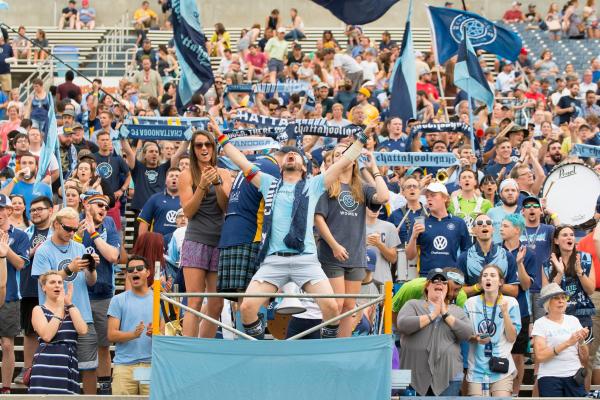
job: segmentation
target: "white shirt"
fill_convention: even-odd
[[[575,316],[565,315],[562,324],[549,320],[546,316],[535,321],[532,332],[533,337],[545,337],[547,345],[551,348],[557,346],[570,338],[571,334],[583,328],[579,321]],[[581,363],[578,354],[577,345],[569,347],[547,361],[539,363],[538,378],[549,376],[556,377],[569,377],[574,375],[581,366]]]
[[[515,84],[515,78],[514,71],[509,72],[511,73],[500,72],[496,78],[496,89],[501,92],[507,92],[512,91],[513,87]]]
[[[580,86],[579,97],[584,98],[587,91],[593,91],[595,94],[599,86],[596,83],[592,82],[588,84],[582,82],[578,85]]]
[[[375,81],[376,77],[376,75],[379,71],[377,63],[373,62],[374,61],[369,62],[365,60],[363,60],[360,64],[363,70],[363,78],[364,80],[368,80]]]
[[[362,71],[361,67],[356,60],[349,55],[341,53],[334,54],[333,64],[334,68],[341,68],[344,73],[356,73]]]

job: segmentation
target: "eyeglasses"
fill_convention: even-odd
[[[128,273],[132,273],[135,271],[141,272],[142,271],[146,268],[146,266],[142,264],[143,265],[130,266],[126,267],[126,272]]]
[[[559,294],[551,297],[553,298],[551,299],[556,300],[563,300],[567,301],[569,300],[569,296],[565,294]]]
[[[536,203],[529,203],[522,206],[524,207],[522,208],[526,209],[535,208],[539,208],[541,207],[540,204]]]
[[[533,172],[531,171],[527,171],[525,172],[524,172],[518,175],[519,177],[528,176],[532,176],[533,174]]]
[[[212,143],[210,142],[197,142],[193,144],[196,149],[201,149],[205,147],[208,148],[212,148]]]
[[[40,207],[38,208],[31,208],[30,211],[31,214],[41,212],[48,209],[48,207]]]
[[[479,226],[488,225],[486,226],[491,226],[493,224],[491,220],[487,219],[489,220],[479,220],[475,221],[475,225]]]
[[[77,232],[78,228],[79,227],[75,227],[67,226],[62,223],[60,223],[60,225],[65,231],[69,233],[73,233]]]
[[[403,186],[403,190],[418,189],[419,186],[415,184],[410,184]]]

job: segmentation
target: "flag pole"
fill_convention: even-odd
[[[441,67],[437,61],[437,54],[435,58],[436,60],[436,71],[438,79],[438,83],[441,97],[445,105],[443,106],[444,110],[445,118],[446,122],[449,122],[449,116],[447,108],[446,100],[445,95],[444,86],[442,82],[440,71]]]
[[[472,104],[470,85],[470,78],[467,81],[467,86],[468,108],[469,117],[470,135],[470,139],[472,148],[474,153],[477,154],[476,149],[474,135],[474,124]],[[468,33],[465,26],[463,29],[463,37],[465,41],[468,50],[468,40],[469,42]]]

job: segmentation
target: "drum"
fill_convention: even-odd
[[[397,248],[397,253],[396,272],[397,276],[396,281],[399,282],[406,282],[412,280],[418,276],[417,271],[417,260],[408,260],[406,256],[405,250],[402,246]]]
[[[546,179],[542,188],[542,197],[546,199],[546,207],[558,215],[560,223],[572,225],[577,229],[587,229],[592,227],[596,224],[593,218],[595,213],[597,200],[600,194],[600,175],[595,171],[586,165],[578,163],[566,163],[557,166],[551,170]]]

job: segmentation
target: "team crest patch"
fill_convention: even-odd
[[[459,15],[453,19],[450,25],[450,33],[453,39],[456,43],[460,43],[463,38],[463,30],[466,31],[473,46],[476,47],[487,45],[495,41],[497,36],[497,32],[496,27],[492,24],[488,24],[467,15]]]

